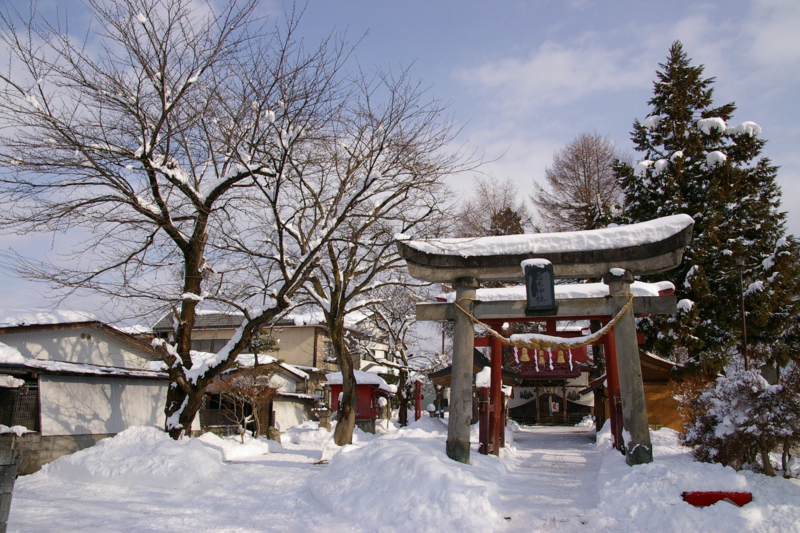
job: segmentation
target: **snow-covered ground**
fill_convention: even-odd
[[[446,429],[440,420],[426,417],[404,429],[383,426],[375,436],[356,432],[354,445],[341,448],[332,445],[329,433],[308,423],[285,434],[282,444],[206,436],[174,442],[154,428],[132,428],[89,449],[55,461],[40,472],[17,479],[8,530],[12,532],[147,532],[376,531],[380,532],[519,531],[800,531],[800,481],[773,478],[693,461],[672,430],[663,429],[653,434],[655,463],[629,468],[621,455],[610,449],[608,433],[600,432],[595,443],[594,432],[584,427],[516,428],[500,458],[481,456],[474,447],[471,466],[449,461],[444,454]],[[697,509],[681,501],[681,492],[690,490],[721,490],[752,491],[755,501],[741,508],[723,502],[707,508]]]

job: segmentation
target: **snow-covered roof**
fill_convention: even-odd
[[[152,334],[152,330],[150,327],[142,325],[134,325],[132,326],[113,326],[118,330],[129,335],[143,335]]]
[[[450,238],[423,240],[405,240],[402,235],[397,237],[407,246],[426,253],[466,257],[481,256],[537,254],[590,251],[625,248],[658,242],[672,236],[694,223],[693,219],[684,213],[635,224],[594,230],[551,233],[528,234],[471,238]]]
[[[197,310],[197,314],[194,329],[234,329],[242,325],[245,316],[241,313],[209,310]],[[325,325],[325,319],[322,311],[310,311],[308,312],[292,312],[281,317],[274,325],[279,326],[301,326]],[[173,331],[173,314],[170,312],[161,317],[153,327],[153,330],[164,331]],[[353,328],[368,317],[365,313],[358,311],[348,313],[345,317],[345,327]]]
[[[298,393],[286,392],[278,392],[276,396],[302,399],[313,400],[315,401],[320,399],[320,396],[313,394]]]
[[[394,394],[397,390],[396,386],[387,384],[379,375],[357,370],[353,370],[357,385],[376,385],[380,389]],[[342,372],[334,372],[326,375],[328,385],[342,385]]]
[[[160,379],[165,379],[169,376],[163,372],[144,370],[135,370],[58,361],[46,361],[24,357],[19,351],[0,342],[0,367],[20,367],[44,373],[64,373],[84,375],[99,375],[125,377],[134,377]]]
[[[278,366],[300,378],[300,379],[307,380],[311,376],[299,368],[297,366],[285,363],[279,363]],[[249,368],[254,366],[255,360],[254,354],[238,354],[236,362],[242,367]],[[261,354],[258,356],[259,364],[270,364],[277,363],[278,359],[269,355]]]
[[[555,285],[555,299],[592,298],[602,298],[609,295],[609,286],[603,283],[587,283],[583,284],[567,284]],[[508,287],[477,289],[476,298],[481,302],[498,301],[517,301],[526,299],[526,285],[517,285]],[[631,284],[631,290],[634,296],[658,296],[662,292],[675,291],[674,284],[668,281],[664,281],[653,283],[648,283],[636,281]],[[453,302],[455,298],[455,292],[450,292],[438,296],[448,302]]]
[[[99,318],[90,313],[77,311],[62,310],[58,310],[47,312],[41,312],[22,310],[0,310],[0,328],[39,325],[50,325],[93,322],[100,322]]]

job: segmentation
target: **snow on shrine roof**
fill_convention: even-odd
[[[95,322],[100,322],[100,319],[90,313],[74,311],[60,310],[45,312],[35,312],[23,310],[2,310],[0,313],[0,328],[11,327],[16,327],[36,325],[50,325]]]
[[[379,389],[392,393],[396,392],[396,386],[387,384],[380,376],[358,370],[353,370],[357,385],[377,385]],[[328,385],[342,385],[342,372],[334,372],[326,375]]]
[[[555,299],[592,298],[602,298],[609,295],[609,286],[603,283],[587,283],[583,284],[569,284],[555,285]],[[483,302],[496,301],[517,301],[526,299],[526,285],[518,285],[509,287],[476,289],[476,299]],[[670,292],[675,290],[674,284],[668,281],[649,283],[636,281],[631,284],[631,290],[634,296],[659,296],[661,292]],[[455,299],[455,291],[442,294],[437,297],[452,303]]]
[[[403,240],[401,236],[397,237],[407,246],[426,253],[466,257],[481,256],[533,254],[591,251],[624,248],[658,242],[676,234],[693,224],[693,220],[689,215],[679,214],[636,224],[593,230],[551,233],[528,234],[471,238],[450,238],[423,240]]]

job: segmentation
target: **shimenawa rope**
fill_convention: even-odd
[[[631,294],[627,302],[619,312],[602,328],[596,332],[584,338],[581,342],[575,343],[569,343],[546,340],[543,338],[534,338],[528,341],[512,340],[503,336],[495,331],[489,326],[479,320],[458,303],[460,300],[479,301],[475,298],[470,298],[462,297],[453,304],[475,323],[479,325],[493,336],[499,339],[505,344],[517,347],[536,350],[553,349],[569,350],[593,344],[609,332],[612,328],[631,307],[633,303],[633,294]]]

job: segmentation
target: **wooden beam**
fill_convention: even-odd
[[[615,315],[614,306],[610,298],[577,298],[556,300],[557,310],[544,313],[525,313],[526,300],[510,301],[476,302],[474,316],[481,320],[522,318],[529,319],[537,319],[556,318],[563,320],[584,319],[609,317]],[[639,296],[634,298],[633,310],[635,315],[666,314],[673,314],[677,312],[677,300],[675,296]],[[432,321],[453,320],[456,310],[453,304],[445,303],[423,303],[416,306],[417,319],[421,321]]]

